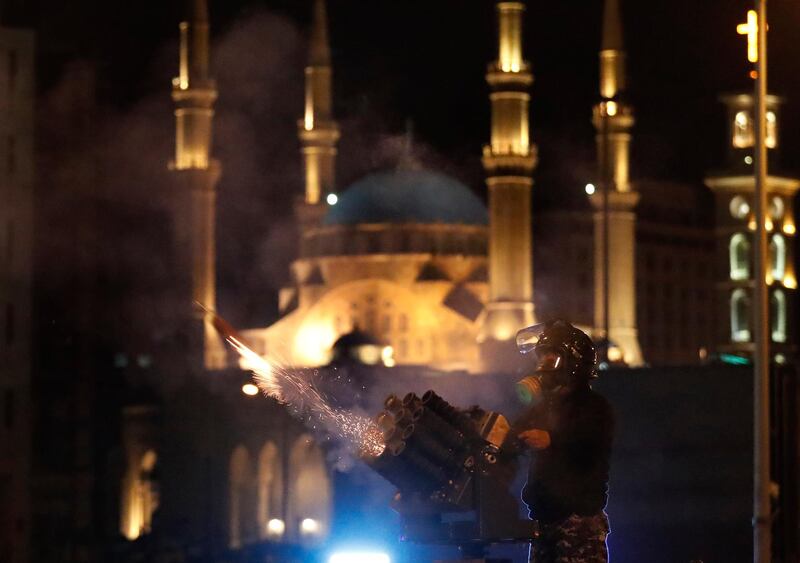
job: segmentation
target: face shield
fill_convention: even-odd
[[[525,355],[529,354],[538,345],[546,327],[545,322],[522,329],[516,334],[516,341],[519,352]]]
[[[533,371],[540,372],[547,372],[558,371],[564,367],[564,360],[563,353],[552,346],[547,342],[541,342],[546,326],[545,322],[520,330],[517,334],[516,341],[519,352],[528,358]]]
[[[543,394],[548,392],[563,384],[563,369],[565,362],[562,352],[556,349],[546,342],[541,342],[546,325],[542,323],[523,329],[518,332],[516,340],[519,352],[526,357],[530,372],[535,372],[518,381],[516,387],[518,398],[523,404],[532,405],[541,401]]]

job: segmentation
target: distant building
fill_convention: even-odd
[[[27,561],[29,556],[28,545],[31,529],[30,493],[32,422],[31,411],[32,371],[32,273],[33,221],[35,73],[34,68],[35,45],[34,34],[31,30],[10,27],[0,24],[0,265],[0,385],[0,560],[15,563]]]
[[[727,319],[717,325],[717,347],[722,352],[748,356],[755,351],[755,332],[752,322],[753,309],[755,236],[753,153],[755,130],[752,95],[740,94],[723,97],[728,117],[728,158],[723,169],[711,173],[705,181],[715,195],[716,285],[715,306],[720,319]],[[769,336],[775,359],[784,364],[797,353],[797,275],[795,271],[796,225],[794,202],[800,183],[800,179],[784,175],[778,159],[780,147],[780,98],[768,96],[767,105],[765,140],[769,152],[770,175],[767,179],[767,215],[764,220],[768,238],[768,249],[766,282],[769,286]]]

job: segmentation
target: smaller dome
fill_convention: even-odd
[[[414,223],[429,224],[434,223],[480,225],[488,224],[487,210],[479,198],[460,182],[444,174],[423,170],[397,170],[368,175],[351,186],[341,194],[337,203],[331,207],[324,219],[325,225],[346,225],[388,223]]]
[[[332,355],[331,364],[354,363],[368,365],[375,365],[379,364],[388,365],[391,361],[391,349],[370,334],[357,328],[351,332],[343,335],[336,340],[331,349]]]
[[[348,350],[360,346],[380,346],[381,342],[369,333],[356,328],[354,330],[339,337],[334,343],[332,347],[333,350]]]

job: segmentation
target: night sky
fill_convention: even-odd
[[[368,171],[392,165],[401,149],[406,124],[412,121],[416,151],[422,163],[455,175],[481,194],[485,192],[479,154],[489,135],[489,106],[484,75],[487,63],[496,55],[494,3],[488,0],[328,0],[334,66],[336,115],[342,126],[338,182],[342,188]],[[294,240],[288,216],[292,198],[302,192],[302,171],[295,124],[302,113],[303,71],[311,0],[209,0],[213,38],[212,70],[218,80],[220,93],[215,124],[215,152],[225,168],[220,188],[220,273],[223,289],[260,296],[252,304],[259,319],[274,313],[274,290],[284,282]],[[751,3],[741,0],[622,0],[631,99],[637,116],[633,146],[633,179],[677,180],[700,186],[705,173],[723,163],[726,135],[720,93],[752,89],[744,39],[734,32]],[[150,0],[134,3],[40,0],[37,10],[20,16],[40,30],[39,87],[45,106],[64,99],[60,93],[71,80],[69,61],[90,60],[96,74],[97,130],[105,131],[107,151],[118,151],[114,171],[131,169],[124,180],[109,173],[106,182],[125,194],[158,190],[158,182],[142,171],[162,168],[170,156],[173,131],[169,86],[177,67],[177,29],[184,3]],[[597,96],[597,52],[600,41],[602,0],[530,1],[526,18],[525,52],[535,76],[531,111],[533,138],[540,148],[540,165],[536,175],[538,199],[545,202],[579,195],[594,171],[594,132],[589,118]],[[780,131],[785,169],[793,171],[800,152],[800,88],[795,34],[800,24],[800,4],[792,0],[773,0],[770,4],[770,91],[788,97]]]

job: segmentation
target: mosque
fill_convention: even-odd
[[[392,365],[423,365],[445,370],[480,372],[506,368],[515,331],[536,321],[531,237],[533,173],[537,163],[537,147],[530,141],[529,91],[534,79],[522,49],[524,3],[498,2],[498,54],[486,71],[491,107],[491,137],[482,155],[488,189],[488,210],[467,186],[436,171],[416,169],[413,165],[373,174],[340,191],[335,184],[336,145],[341,133],[332,113],[331,61],[324,1],[315,1],[306,78],[305,113],[297,125],[305,166],[305,195],[296,208],[302,238],[300,254],[292,266],[294,285],[281,291],[280,310],[283,316],[275,325],[245,332],[259,353],[307,366],[324,364],[336,339],[354,330],[365,331],[384,344],[384,361]],[[613,263],[616,271],[612,338],[621,345],[631,366],[643,363],[637,340],[632,287],[634,270],[632,266],[633,221],[615,221],[613,240],[625,249]],[[635,203],[627,173],[630,118],[625,107],[611,114],[602,101],[596,117],[600,145],[610,147],[609,164],[616,177],[615,205],[629,210]],[[609,1],[603,55],[603,100],[615,100],[625,84],[618,4]]]
[[[534,211],[530,202],[538,151],[530,136],[529,102],[533,76],[522,49],[524,3],[497,2],[498,54],[487,70],[491,109],[490,138],[482,156],[488,191],[488,210],[467,186],[434,170],[417,169],[411,164],[368,176],[339,191],[335,180],[336,148],[341,132],[332,114],[331,61],[324,1],[315,1],[306,76],[305,111],[297,126],[305,169],[305,195],[295,208],[301,231],[300,254],[292,265],[293,284],[281,291],[280,321],[245,333],[258,352],[304,367],[325,364],[336,339],[358,328],[383,343],[386,363],[478,372],[508,369],[509,343],[519,328],[556,315],[567,317],[608,346],[609,359],[630,366],[700,363],[720,353],[748,356],[752,351],[749,311],[753,184],[748,168],[753,146],[752,99],[748,94],[723,97],[729,116],[729,160],[725,169],[710,175],[707,182],[717,200],[687,225],[686,210],[702,206],[685,186],[668,186],[630,177],[634,110],[627,95],[626,59],[618,0],[606,0],[600,60],[599,100],[593,111],[599,170],[584,208]],[[798,179],[777,175],[770,178],[771,317],[776,354],[784,360],[793,353],[794,328],[789,325],[795,305],[793,200],[799,186]],[[780,98],[771,97],[768,115],[768,147],[777,153]],[[552,259],[563,247],[548,248],[547,233],[560,233],[570,243],[567,255]],[[541,245],[532,236],[533,215],[540,223]],[[189,48],[188,58],[207,56]]]

